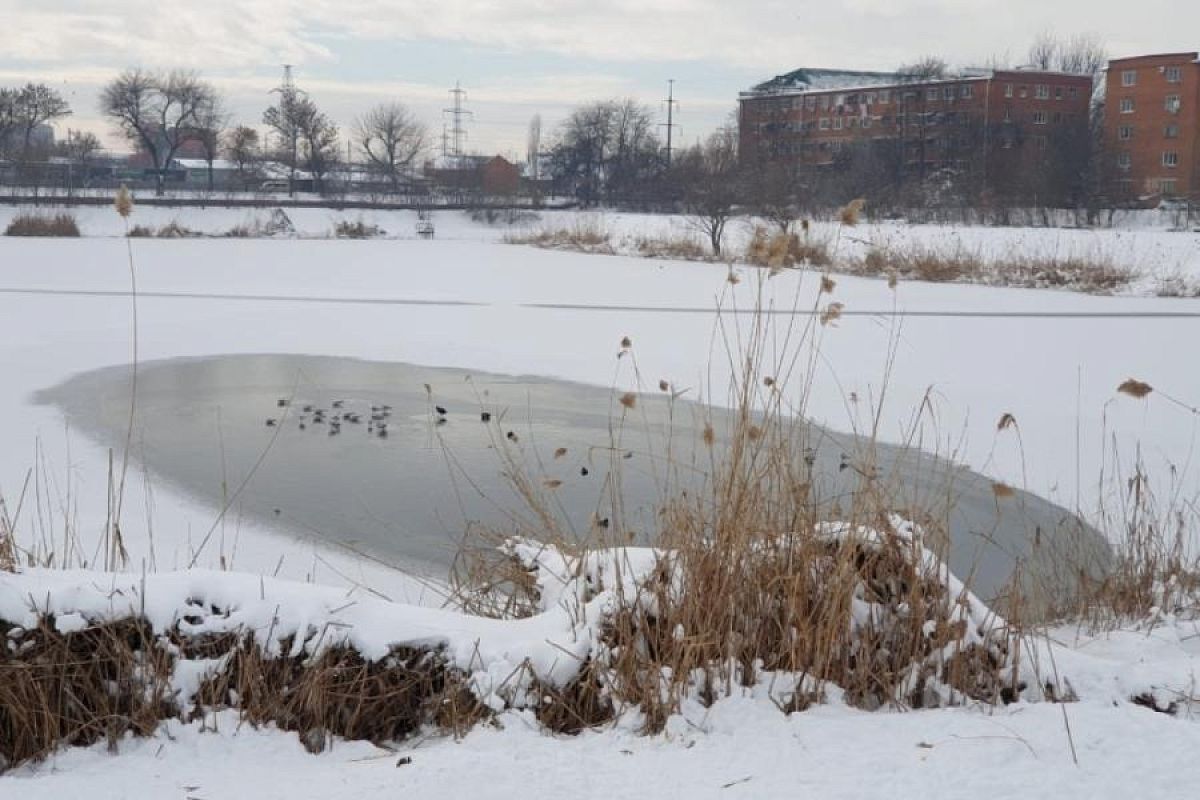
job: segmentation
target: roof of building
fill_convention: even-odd
[[[1131,61],[1136,61],[1168,58],[1177,59],[1189,59],[1195,62],[1200,62],[1200,52],[1190,51],[1186,52],[1147,54],[1110,59],[1109,64]]]
[[[753,87],[750,92],[759,93],[771,93],[785,91],[817,91],[876,85],[888,85],[901,82],[902,77],[899,73],[828,69],[820,68],[799,68],[788,73],[774,77]]]
[[[203,159],[181,158],[172,159],[179,168],[189,170],[207,170],[209,167],[209,162]],[[215,171],[233,171],[238,169],[237,163],[229,160],[221,159],[214,159],[212,163],[212,169]]]
[[[961,69],[956,72],[926,79],[915,79],[911,76],[900,72],[871,72],[861,71],[801,68],[761,83],[742,93],[743,97],[799,94],[836,91],[853,91],[883,88],[898,88],[913,84],[923,85],[988,79],[1000,74],[1035,73],[1041,75],[1053,75],[1086,78],[1087,76],[1021,67],[1003,70],[995,70],[988,68],[971,67]]]

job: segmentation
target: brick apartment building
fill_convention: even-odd
[[[1153,203],[1163,199],[1187,199],[1200,202],[1200,54],[1192,52],[1132,57],[1110,60],[1107,72],[1104,133],[1105,143],[1105,173],[1108,177],[1110,195],[1115,201]]]
[[[739,96],[740,156],[777,169],[793,169],[800,173],[852,175],[858,161],[893,183],[948,175],[973,194],[1027,192],[1048,203],[1066,190],[1049,167],[1088,158],[1088,122],[1092,88],[1091,76],[1030,70],[970,70],[951,76],[919,80],[896,73],[800,69],[758,85]]]

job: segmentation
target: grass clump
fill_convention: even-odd
[[[770,232],[764,226],[756,225],[746,249],[745,262],[758,266],[774,269],[801,266],[826,267],[833,263],[827,244],[823,241],[811,237],[806,226],[803,235],[787,232]]]
[[[1020,288],[1059,288],[1095,294],[1108,294],[1129,286],[1140,276],[1137,270],[1117,264],[1112,258],[1102,253],[1057,255],[1015,255],[992,256],[960,246],[945,251],[914,242],[899,246],[872,245],[862,257],[839,263],[839,268],[851,274],[894,277],[931,282],[961,282]]]
[[[164,238],[168,239],[187,238],[193,238],[203,236],[200,232],[186,227],[177,221],[172,221],[157,228],[147,225],[134,225],[128,231],[127,236],[133,238]]]
[[[345,239],[366,239],[380,237],[386,233],[380,226],[368,223],[360,219],[352,222],[347,220],[338,221],[334,228],[334,234],[336,238]]]
[[[80,231],[74,215],[69,213],[63,212],[52,214],[42,214],[30,212],[21,212],[16,215],[7,226],[4,232],[6,236],[39,237],[80,237]]]
[[[504,243],[529,245],[546,249],[569,250],[597,254],[615,254],[611,233],[607,230],[602,221],[593,217],[577,219],[573,225],[566,227],[547,227],[537,231],[506,234],[503,239]]]
[[[677,235],[671,236],[647,236],[643,235],[633,238],[633,244],[638,254],[647,258],[682,260],[693,261],[709,261],[713,259],[708,249],[693,237]]]

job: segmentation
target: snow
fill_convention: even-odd
[[[1053,661],[1081,698],[1078,703],[868,714],[833,703],[787,717],[761,686],[704,708],[688,705],[661,738],[640,737],[623,724],[571,738],[545,735],[526,711],[510,711],[461,739],[416,739],[391,752],[363,742],[340,742],[320,757],[307,754],[294,734],[240,725],[228,712],[191,725],[169,724],[150,740],[124,742],[116,758],[100,747],[70,750],[0,777],[0,796],[157,798],[470,796],[847,797],[1189,797],[1200,783],[1200,733],[1187,702],[1175,719],[1128,703],[1143,691],[1163,700],[1191,698],[1200,644],[1196,622],[1167,616],[1150,625],[1097,636],[1062,628],[1031,644],[1038,662]],[[436,213],[437,241],[416,242],[412,212],[288,211],[301,235],[328,236],[336,219],[363,219],[402,239],[343,242],[321,239],[136,241],[141,358],[263,352],[299,352],[403,361],[630,385],[628,361],[614,362],[620,338],[631,336],[641,373],[722,398],[723,350],[713,343],[716,299],[750,305],[755,271],[731,288],[725,266],[549,252],[498,244],[506,228],[477,225],[458,214]],[[886,312],[1199,313],[1200,301],[913,283],[889,290],[884,281],[840,277],[834,295],[852,313],[822,332],[822,357],[809,412],[842,430],[868,421],[848,395],[878,396],[890,342],[897,343],[881,434],[894,442],[931,388],[937,415],[920,440],[994,476],[1090,511],[1107,494],[1097,487],[1099,469],[1116,447],[1125,466],[1137,448],[1152,465],[1175,464],[1179,496],[1194,497],[1200,486],[1192,460],[1199,417],[1154,395],[1141,401],[1115,394],[1117,383],[1132,375],[1192,405],[1200,402],[1200,371],[1189,368],[1196,319],[909,317],[895,325]],[[204,616],[203,627],[276,620],[296,632],[348,620],[336,629],[370,654],[399,641],[445,642],[456,658],[477,641],[486,652],[480,685],[517,657],[541,653],[538,669],[553,678],[583,646],[565,611],[545,610],[522,629],[381,599],[437,604],[437,588],[282,531],[241,522],[234,573],[177,572],[213,520],[213,510],[139,475],[127,489],[125,530],[135,563],[128,575],[36,570],[0,580],[0,610],[29,622],[32,606],[53,605],[61,631],[78,630],[94,615],[146,605],[159,624],[169,624],[195,595],[234,613]],[[120,219],[108,208],[78,209],[85,240],[0,240],[0,486],[11,511],[29,470],[37,466],[17,533],[55,543],[67,517],[91,553],[104,517],[108,452],[64,429],[54,410],[29,404],[29,394],[82,370],[129,361],[130,351],[129,279]],[[1147,267],[1200,274],[1199,237],[1151,229],[1092,231],[881,225],[854,229],[853,238],[896,237],[1004,252],[1099,248]],[[131,222],[221,231],[247,219],[244,210],[138,208]],[[811,305],[817,289],[811,276],[789,273],[771,280],[767,291],[778,303]],[[600,221],[624,237],[649,228],[687,233],[685,220],[608,214]],[[1022,441],[995,430],[1005,411],[1016,416]],[[175,676],[184,690],[200,678],[196,672]],[[1064,711],[1080,761],[1072,764]],[[545,214],[546,225],[579,217]],[[864,247],[847,235],[838,247]]]

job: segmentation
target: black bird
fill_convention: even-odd
[[[270,418],[266,420],[266,426],[269,427],[274,427],[276,424],[276,420],[272,418]]]
[[[443,416],[447,415],[447,410],[441,406],[435,406],[435,410],[438,415]]]
[[[342,408],[344,404],[344,400],[334,400],[332,403],[332,407],[336,409]]]
[[[312,412],[314,409],[313,405],[309,404],[307,404],[303,406],[303,411],[306,412]]]
[[[513,431],[509,431],[506,435],[507,439],[513,442],[518,442],[518,436]]]
[[[446,424],[447,423],[447,419],[443,417],[437,419],[436,424],[437,426],[441,426]]]
[[[277,401],[277,407],[285,407],[289,404],[287,398],[279,398]]]
[[[600,519],[597,523],[599,527],[605,529],[609,528],[610,524],[610,519],[606,517]]]
[[[299,429],[302,430],[306,430],[306,426],[307,427],[302,421],[299,425]]]
[[[381,427],[378,431],[378,437],[383,438],[387,438],[388,434],[386,427]]]
[[[581,467],[580,474],[585,477],[589,475],[589,471],[587,467]]]
[[[482,411],[480,417],[482,422],[486,423],[491,421],[492,416],[490,412]]]

